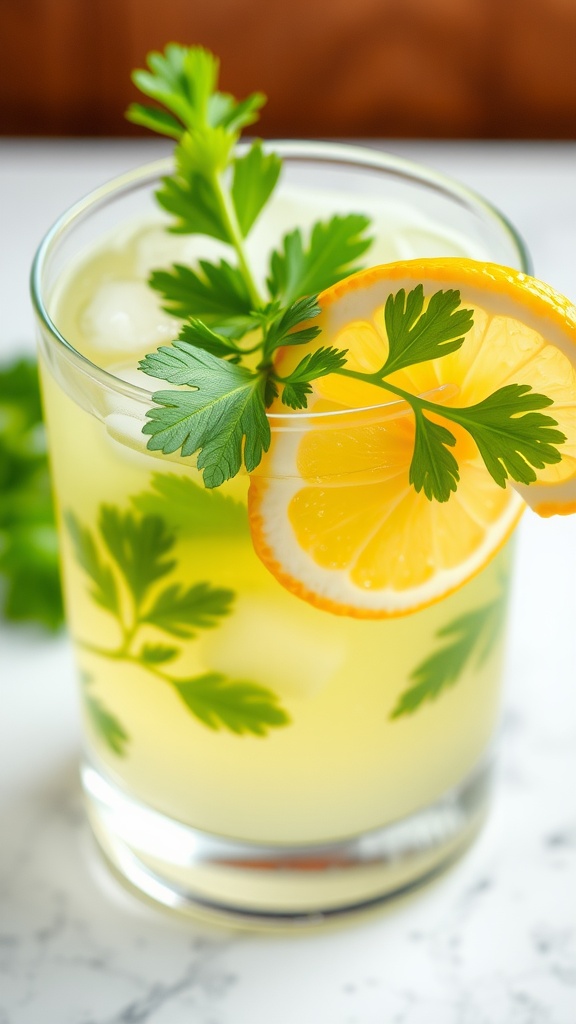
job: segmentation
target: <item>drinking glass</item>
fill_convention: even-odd
[[[205,490],[194,458],[148,451],[142,430],[156,385],[137,368],[139,358],[176,337],[179,329],[145,281],[151,270],[218,254],[214,240],[170,235],[153,194],[171,161],[162,161],[117,178],[72,207],[47,234],[34,261],[32,284],[68,620],[77,660],[84,736],[81,774],[89,819],[98,844],[113,870],[134,889],[169,907],[258,922],[313,921],[371,906],[429,879],[461,853],[477,831],[486,813],[500,692],[503,637],[511,553],[510,543],[458,591],[420,611],[387,620],[334,614],[291,592],[256,554],[246,505],[265,490],[283,504],[300,484],[287,464],[273,469],[268,459],[250,478],[244,472],[217,490]],[[333,213],[366,212],[373,220],[372,264],[423,256],[463,255],[529,270],[525,248],[505,218],[469,189],[432,171],[368,148],[305,142],[277,143],[285,167],[277,195],[250,238],[249,251],[263,278],[268,253],[284,232]],[[390,405],[326,414],[307,412],[270,415],[273,443],[295,449],[313,434],[326,439],[332,462],[303,482],[312,490],[353,482],[358,469],[347,444],[380,436],[384,448]],[[436,698],[414,703],[414,692],[434,657],[445,655],[461,625],[487,610],[490,636],[460,664]],[[376,480],[378,465],[366,469],[368,485]]]

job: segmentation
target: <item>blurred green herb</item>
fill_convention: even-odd
[[[248,527],[245,506],[219,490],[208,490],[195,481],[194,476],[172,473],[152,473],[149,488],[131,499],[135,508],[143,515],[162,515],[171,527],[182,531],[191,537],[217,536],[222,537],[248,536]]]
[[[91,598],[116,620],[120,643],[112,649],[78,637],[77,642],[84,650],[105,658],[143,666],[162,683],[170,686],[192,715],[211,730],[223,729],[238,735],[266,736],[269,731],[289,724],[290,719],[272,690],[245,680],[232,680],[215,671],[181,679],[164,669],[184,652],[180,646],[166,643],[166,639],[191,640],[202,630],[216,628],[230,612],[235,593],[201,580],[189,586],[182,582],[165,582],[178,565],[173,556],[177,537],[163,516],[123,511],[113,506],[101,505],[96,531],[89,529],[70,511],[65,512],[64,519],[78,563],[88,578]],[[118,756],[124,756],[129,737],[121,723],[97,698],[87,693],[85,704],[93,728]],[[165,634],[158,643],[154,638],[156,633]],[[141,632],[154,630],[151,639]]]
[[[130,738],[120,722],[104,705],[99,698],[95,697],[90,691],[93,680],[87,673],[81,672],[81,679],[84,695],[84,705],[86,714],[93,729],[100,737],[103,743],[117,756],[122,757],[126,755]]]
[[[36,364],[34,360],[21,358],[0,368],[0,603],[4,616],[10,620],[36,622],[54,631],[62,622],[63,612],[58,566],[57,539],[47,463],[45,437]]]
[[[500,593],[490,602],[465,613],[450,622],[437,632],[436,637],[441,645],[416,666],[410,677],[412,685],[402,693],[390,716],[393,719],[414,713],[424,702],[436,700],[441,693],[456,684],[467,668],[480,669],[496,646],[502,634],[505,621],[506,590],[503,585]]]

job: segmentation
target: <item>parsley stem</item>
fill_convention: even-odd
[[[434,410],[438,408],[445,408],[436,405],[411,394],[396,386],[389,383],[382,378],[380,372],[369,374],[340,367],[334,372],[340,375],[348,377],[359,381],[377,386],[396,395],[400,398],[408,402],[413,408],[417,405]]]
[[[95,655],[113,660],[124,661],[142,667],[163,681],[173,686],[177,686],[180,680],[169,675],[151,663],[145,663],[142,658],[137,655],[131,653],[125,644],[121,647],[117,649],[107,649],[76,637],[74,637],[75,643],[84,650]]]
[[[333,372],[369,384],[375,385],[394,394],[409,404],[415,410],[427,410],[440,415],[465,427],[465,422],[467,409],[449,406],[433,402],[420,396],[416,396],[388,382],[382,378],[380,371],[373,374],[368,374],[343,368],[339,368]]]
[[[75,641],[82,649],[99,656],[117,660],[125,660],[127,656],[126,651],[124,646],[112,650],[95,645],[79,638],[74,638]]]
[[[239,267],[241,271],[255,311],[262,308],[263,303],[247,260],[243,239],[234,207],[229,194],[223,187],[219,175],[215,172],[211,179],[215,195],[219,205],[223,221],[228,231],[230,243],[236,251]]]

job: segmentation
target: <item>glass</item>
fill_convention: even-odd
[[[251,482],[242,474],[217,491],[206,492],[193,459],[148,452],[142,430],[156,384],[136,369],[139,358],[176,335],[175,321],[160,312],[146,278],[151,268],[215,253],[212,240],[167,235],[152,191],[171,166],[166,160],[115,180],[73,207],[51,230],[36,255],[32,281],[69,624],[77,655],[85,730],[82,777],[90,820],[101,849],[115,871],[136,889],[166,906],[259,921],[315,920],[372,905],[432,877],[466,847],[485,817],[501,677],[502,631],[496,631],[486,657],[468,659],[451,687],[408,714],[395,714],[426,660],[446,644],[442,630],[469,613],[489,607],[504,615],[511,552],[508,544],[481,572],[448,598],[413,614],[383,621],[335,615],[296,597],[271,574],[254,552],[246,509],[249,486],[282,496],[299,484],[288,469],[258,469]],[[333,212],[366,212],[374,218],[376,240],[370,263],[433,255],[467,255],[529,270],[524,246],[506,220],[478,196],[438,174],[371,149],[297,142],[276,144],[286,166],[278,197],[250,240],[251,251],[263,274],[264,256],[283,231]],[[390,406],[329,414],[272,415],[273,438],[294,447],[313,434],[344,453],[351,435],[358,442],[385,429]],[[345,484],[358,469],[345,454],[330,470]],[[321,472],[311,485],[327,483]]]

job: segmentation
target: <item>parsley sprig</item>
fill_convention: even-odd
[[[409,482],[429,499],[445,502],[457,488],[459,477],[458,463],[451,450],[456,444],[456,437],[438,418],[458,424],[472,436],[486,467],[498,485],[504,487],[508,478],[527,485],[538,479],[535,471],[562,460],[558,447],[567,440],[554,418],[537,411],[551,406],[554,402],[548,396],[534,392],[529,385],[516,383],[503,386],[475,405],[461,408],[444,405],[412,394],[386,379],[397,370],[417,363],[439,358],[460,348],[473,324],[472,311],[461,308],[460,292],[456,290],[438,291],[432,294],[426,307],[423,286],[418,285],[407,294],[403,288],[386,300],[384,316],[389,348],[385,363],[374,373],[362,373],[339,366],[332,371],[377,386],[409,403],[415,418],[414,450],[409,472]]]
[[[458,682],[466,669],[480,670],[501,639],[506,621],[506,580],[501,580],[500,591],[491,601],[459,616],[440,629],[435,636],[441,645],[417,665],[410,677],[411,685],[403,691],[390,715],[391,719],[413,714],[423,703],[435,701],[439,696]]]
[[[298,228],[286,234],[270,255],[265,295],[250,266],[244,240],[271,197],[281,174],[281,160],[256,140],[241,154],[236,147],[242,129],[255,121],[265,98],[258,92],[239,102],[217,89],[218,61],[205,50],[172,45],[148,58],[149,71],[136,71],[133,78],[140,90],[166,108],[132,105],[128,118],[176,139],[174,175],[164,179],[157,195],[158,202],[173,218],[171,232],[209,235],[231,248],[236,262],[201,260],[195,270],[178,264],[152,273],[149,284],[163,296],[165,310],[185,321],[176,340],[143,358],[139,367],[149,375],[193,390],[155,392],[144,429],[151,450],[190,456],[196,453],[206,487],[217,487],[239,472],[243,464],[249,473],[256,468],[271,442],[266,409],[277,399],[292,409],[305,409],[315,379],[334,373],[375,385],[409,403],[415,417],[415,442],[408,480],[430,500],[446,501],[457,488],[460,470],[453,452],[457,440],[447,424],[454,423],[470,433],[489,472],[500,487],[510,478],[526,485],[536,480],[536,470],[561,461],[558,447],[566,440],[554,419],[540,412],[553,402],[527,385],[509,384],[470,408],[446,406],[405,391],[388,379],[398,370],[458,351],[473,323],[472,311],[461,307],[460,293],[453,289],[425,295],[423,285],[387,297],[384,318],[389,347],[385,363],[374,373],[353,372],[347,365],[347,352],[326,344],[306,353],[289,375],[281,376],[274,365],[274,354],[280,346],[309,344],[319,336],[317,293],[356,270],[370,243],[368,218],[357,212],[316,223],[306,241]]]
[[[169,685],[188,710],[199,722],[213,730],[223,729],[238,735],[266,736],[269,730],[287,725],[290,719],[272,690],[249,681],[231,679],[214,671],[183,678],[173,672],[171,666],[184,651],[178,642],[192,640],[203,630],[216,628],[229,613],[235,596],[233,591],[202,581],[189,584],[170,578],[178,565],[173,556],[177,535],[162,515],[127,511],[111,505],[101,505],[96,530],[90,529],[69,509],[64,517],[76,559],[88,582],[90,598],[115,620],[119,640],[115,647],[104,647],[84,636],[75,638],[81,649],[99,657],[141,666],[163,683]],[[125,755],[129,737],[121,722],[89,691],[90,677],[85,674],[85,707],[93,727],[110,749],[119,756]]]

